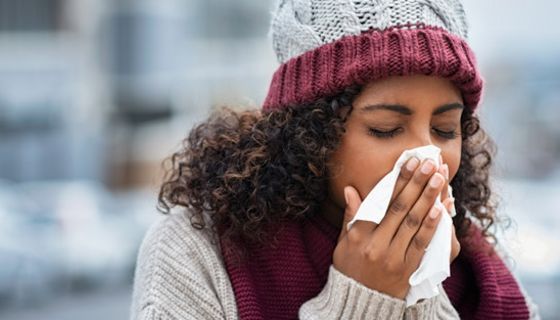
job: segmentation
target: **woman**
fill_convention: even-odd
[[[496,241],[489,228],[496,223],[496,209],[488,178],[495,146],[480,126],[476,111],[484,85],[473,54],[466,41],[467,29],[463,8],[458,1],[293,1],[278,1],[272,23],[273,44],[281,65],[274,75],[262,110],[235,111],[224,107],[192,130],[183,148],[171,156],[171,167],[159,195],[161,210],[169,214],[148,231],[138,257],[132,309],[132,319],[345,319],[355,318],[394,319],[517,319],[538,318],[537,310],[495,250]],[[404,299],[410,287],[408,280],[417,267],[442,215],[454,210],[450,276],[440,286],[440,294],[406,307]],[[349,231],[344,226],[352,219],[365,196],[392,167],[403,150],[433,144],[441,149],[441,164],[437,170],[434,162],[410,159],[401,170],[387,213],[379,224],[357,221]],[[438,196],[448,210],[438,210],[434,203]],[[450,184],[453,189],[453,198],[443,192]]]

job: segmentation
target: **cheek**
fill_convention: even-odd
[[[451,181],[459,169],[460,165],[461,157],[461,144],[459,143],[456,145],[442,148],[442,155],[444,162],[448,164],[449,170],[449,175]]]
[[[385,174],[391,170],[400,153],[397,146],[393,152],[384,148],[371,137],[366,134],[359,134],[348,130],[342,138],[341,143],[331,159],[329,163],[329,171],[331,175],[329,186],[330,197],[341,207],[345,206],[344,194],[343,193],[344,187],[349,185],[355,188],[363,199],[369,192],[381,179]]]

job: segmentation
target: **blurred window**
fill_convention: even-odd
[[[201,37],[206,38],[234,38],[257,37],[264,37],[268,30],[270,16],[268,10],[270,5],[269,1],[240,0],[234,1],[212,0],[200,0],[198,3],[200,15],[196,17]]]
[[[0,32],[27,31],[56,31],[61,29],[61,21],[63,4],[61,0],[0,0]]]

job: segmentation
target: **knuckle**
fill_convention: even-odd
[[[420,251],[424,250],[426,248],[427,242],[421,236],[417,235],[413,238],[412,242],[412,246],[413,244],[414,248]]]
[[[374,247],[370,246],[369,245],[363,253],[366,260],[372,262],[378,262],[383,260],[381,255]]]
[[[389,213],[396,214],[394,215],[399,215],[406,210],[406,206],[402,200],[402,199],[397,198],[390,206],[389,209]]]
[[[432,233],[434,232],[436,227],[439,220],[437,219],[438,218],[434,219],[427,217],[423,222],[422,228],[424,228],[427,232]],[[441,217],[441,214],[440,215]]]
[[[348,232],[346,238],[347,236],[347,241],[351,244],[355,245],[361,242],[361,236],[359,233],[355,228],[351,228]]]
[[[405,222],[406,226],[407,226],[412,229],[417,229],[421,222],[420,220],[414,213],[410,212],[406,215]]]

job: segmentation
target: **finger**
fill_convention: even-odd
[[[427,159],[417,168],[408,184],[404,188],[402,192],[397,196],[393,202],[389,204],[388,210],[377,228],[376,233],[372,238],[378,241],[383,241],[387,246],[395,234],[404,218],[423,192],[429,178],[435,172],[435,164],[433,160]]]
[[[424,190],[421,196],[410,211],[409,211],[404,220],[401,224],[391,244],[391,249],[401,254],[403,258],[410,243],[417,232],[421,227],[424,220],[428,213],[434,205],[437,198],[444,183],[444,178],[437,171],[431,178],[427,186]]]
[[[409,182],[413,175],[420,162],[416,157],[412,157],[402,166],[391,198],[390,202],[392,202],[402,191],[408,182]]]
[[[451,195],[449,199],[446,199],[447,206],[446,207],[451,218],[454,218],[457,214],[455,203],[455,198],[452,196]]]
[[[447,211],[451,216],[452,212],[454,206],[455,198],[451,197],[449,197],[444,201],[442,202],[445,207]]]
[[[441,201],[444,202],[449,196],[448,192],[449,180],[449,171],[448,166],[447,164],[443,164],[440,168],[439,172],[442,174],[445,179],[445,184],[441,192]]]
[[[436,230],[437,225],[442,215],[442,211],[441,207],[435,205],[430,209],[430,213],[426,217],[417,233],[415,234],[406,251],[405,258],[405,264],[415,270],[417,269],[424,254]]]
[[[362,201],[360,196],[356,189],[351,186],[346,186],[344,189],[344,193],[346,204],[341,231],[338,240],[339,241],[345,237],[348,233],[347,228],[347,224],[353,219],[357,212],[360,206]],[[357,230],[364,229],[363,222],[365,221],[357,221],[353,224],[352,229],[357,228]],[[371,224],[369,224],[368,232],[371,231]]]

